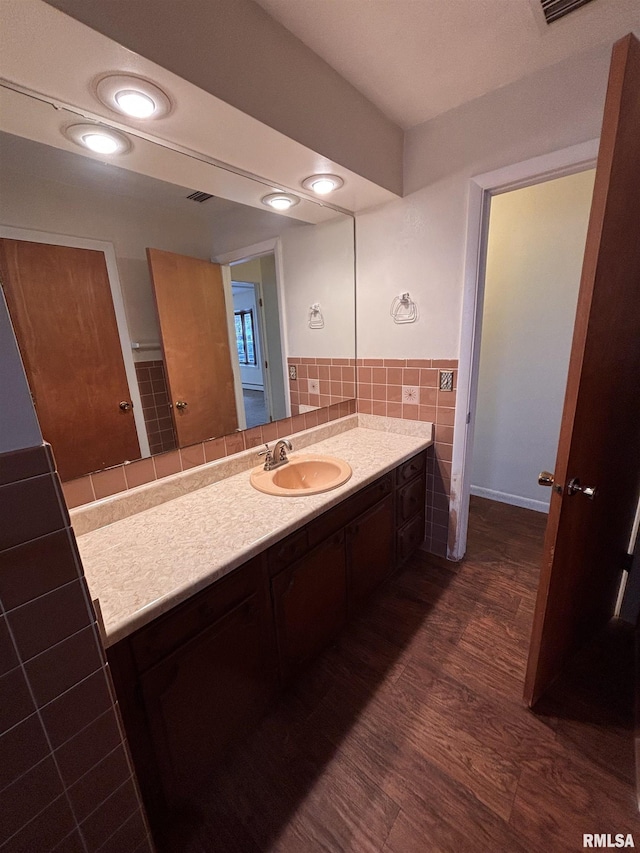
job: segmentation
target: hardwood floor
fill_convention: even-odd
[[[173,853],[314,853],[318,851],[365,853],[527,853],[583,850],[582,833],[636,833],[635,844],[640,843],[640,827],[635,799],[633,755],[633,634],[622,624],[612,625],[597,645],[577,662],[571,673],[534,714],[522,705],[522,692],[545,515],[473,497],[467,557],[458,566],[428,555],[415,556],[345,631],[338,644],[319,659],[255,731],[248,742],[220,768],[197,802],[188,805],[162,848]]]

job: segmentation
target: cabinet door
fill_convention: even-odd
[[[346,622],[346,565],[343,530],[315,548],[297,562],[271,580],[281,672],[284,681],[289,678],[334,639]]]
[[[349,574],[349,607],[356,610],[358,606],[387,576],[393,567],[394,561],[394,535],[395,531],[393,505],[393,497],[390,495],[361,516],[347,528],[347,547]]]
[[[142,695],[165,794],[169,803],[174,803],[207,778],[216,762],[265,712],[274,694],[277,683],[272,631],[264,598],[256,594],[246,600],[141,677]]]
[[[397,564],[400,565],[414,553],[425,538],[425,517],[423,512],[415,517],[398,530],[397,537]]]

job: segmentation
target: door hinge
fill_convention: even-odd
[[[265,365],[265,369],[268,369],[268,363],[265,359],[264,367]]]
[[[471,418],[471,412],[468,412],[466,419],[466,423],[467,425],[470,424]]]
[[[634,554],[624,554],[622,561],[622,569],[630,573],[632,569],[634,561]]]
[[[262,298],[259,298],[258,303],[259,301],[259,306],[262,307],[263,307],[263,302]]]

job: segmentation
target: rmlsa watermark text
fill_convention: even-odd
[[[613,834],[606,834],[583,834],[583,848],[634,848],[635,846],[631,833],[625,834],[621,833]]]

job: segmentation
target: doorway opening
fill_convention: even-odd
[[[266,382],[265,372],[267,363],[263,355],[264,345],[263,336],[261,331],[264,326],[263,311],[263,302],[260,292],[260,283],[245,282],[236,280],[234,275],[232,286],[236,348],[239,363],[246,424],[246,429],[272,421],[270,401],[265,392]]]
[[[288,412],[283,367],[283,344],[281,332],[279,286],[277,271],[276,255],[273,250],[254,254],[247,249],[247,254],[230,262],[230,286],[233,305],[233,324],[239,384],[236,395],[238,406],[243,405],[246,427],[251,428],[286,417]]]
[[[475,177],[470,181],[469,190],[467,235],[461,327],[460,357],[452,461],[450,515],[457,522],[450,525],[447,557],[455,561],[463,559],[466,549],[469,503],[472,481],[474,439],[480,370],[480,357],[490,223],[491,203],[499,196],[593,169],[598,151],[598,139],[587,142]],[[570,327],[566,332],[570,346],[571,332]],[[501,491],[493,486],[484,486],[496,492]],[[518,445],[524,450],[524,443]],[[477,482],[473,486],[483,486]]]
[[[591,168],[491,197],[481,313],[481,335],[471,469],[470,494],[547,513],[551,491],[538,485],[538,473],[546,468],[553,470],[558,443],[580,279],[595,173]]]

